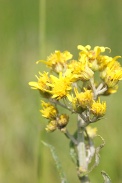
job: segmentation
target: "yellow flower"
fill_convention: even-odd
[[[106,68],[110,63],[110,66],[112,62],[112,64],[119,58],[121,58],[121,56],[117,56],[113,58],[105,55],[101,55],[97,58],[99,66],[99,70],[102,71],[105,69],[106,69]]]
[[[86,129],[88,134],[90,138],[94,138],[97,134],[97,128],[96,127],[92,128],[91,126],[87,126]]]
[[[83,109],[89,108],[92,104],[93,102],[93,94],[91,90],[84,89],[84,92],[78,92],[77,88],[74,88],[74,90],[75,96],[69,94],[67,97],[69,101],[70,101],[72,105],[74,110],[77,111],[79,111],[79,107]]]
[[[33,89],[38,89],[42,91],[43,92],[47,92],[47,91],[49,88],[50,87],[46,84],[50,82],[50,79],[48,75],[48,72],[40,73],[39,71],[40,77],[38,77],[36,76],[38,80],[37,82],[29,82],[29,84],[32,88]]]
[[[91,107],[91,112],[96,116],[103,116],[105,114],[106,110],[106,102],[102,102],[101,104],[100,99],[99,97],[98,101],[94,101]]]
[[[43,101],[42,102],[41,100],[43,109],[39,111],[42,113],[42,116],[48,119],[55,119],[58,113],[57,109],[50,103],[47,103]]]
[[[82,81],[89,80],[92,76],[93,78],[94,73],[88,66],[87,62],[84,60],[80,61],[72,60],[67,66],[71,71],[74,76],[74,78],[77,80],[75,81],[80,80],[84,80]]]
[[[87,108],[87,107],[91,106],[91,105],[93,101],[93,94],[91,90],[84,89],[85,91],[84,92],[80,92],[80,94],[77,89],[78,88],[74,88],[75,96],[76,94],[77,104],[83,108]]]
[[[69,120],[69,116],[65,114],[61,114],[63,115],[60,115],[58,120],[57,121],[58,126],[60,129],[63,128],[68,124]]]
[[[59,73],[59,78],[58,78],[53,75],[50,76],[51,80],[51,83],[47,84],[51,87],[51,91],[48,92],[52,95],[52,98],[56,98],[58,100],[62,98],[67,96],[70,90],[72,89],[71,84],[70,78],[68,77],[63,76],[62,73]]]
[[[85,46],[85,47],[81,45],[78,45],[78,49],[82,51],[79,53],[80,58],[78,59],[81,60],[82,60],[83,56],[88,62],[90,67],[94,70],[98,70],[99,68],[98,59],[97,61],[98,57],[99,59],[100,53],[105,52],[106,49],[110,49],[109,50],[111,49],[107,47],[103,47],[95,46],[93,50],[91,50],[91,46],[89,45]]]
[[[48,125],[47,125],[45,129],[46,129],[47,132],[52,132],[56,130],[57,128],[57,121],[55,120],[51,120]]]
[[[52,54],[47,58],[47,61],[42,61],[44,60],[37,61],[37,63],[39,62],[43,62],[49,67],[53,70],[58,73],[63,71],[66,67],[67,63],[66,62],[70,59],[72,58],[72,54],[70,52],[66,51],[62,52],[58,51],[54,51],[56,52]]]
[[[107,67],[108,63],[112,61],[113,59],[114,58],[104,55],[99,55],[99,57],[97,59],[100,72],[101,71],[105,69]]]
[[[113,88],[114,87],[118,84],[119,80],[122,80],[122,68],[119,63],[120,62],[115,61],[117,60],[112,60],[112,61],[108,63],[106,69],[103,70],[100,75],[101,77],[107,85],[109,88]]]

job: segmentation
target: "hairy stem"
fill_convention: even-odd
[[[82,121],[81,123],[82,118],[78,117],[78,127],[77,140],[78,144],[77,144],[78,160],[78,173],[79,179],[81,183],[90,183],[89,179],[87,175],[84,175],[84,173],[86,173],[88,169],[87,156],[86,152],[86,148],[84,134],[85,129],[86,128],[82,127],[81,126]]]

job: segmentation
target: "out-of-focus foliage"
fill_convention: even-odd
[[[0,0],[0,85],[0,182],[3,183],[36,183],[38,182],[43,183],[48,182],[52,183],[60,181],[53,160],[49,151],[41,143],[40,137],[47,142],[52,144],[56,149],[65,172],[66,172],[69,182],[78,182],[78,181],[73,164],[70,159],[69,154],[68,142],[63,135],[56,132],[52,134],[47,134],[44,129],[44,125],[45,121],[41,118],[39,111],[40,107],[40,101],[39,93],[33,92],[28,85],[29,80],[34,80],[33,75],[39,71],[45,69],[43,65],[35,65],[35,60],[44,59],[52,52],[59,49],[63,51],[68,50],[77,54],[76,45],[80,44],[84,45],[88,44],[92,45],[109,46],[112,50],[112,57],[116,55],[122,55],[122,38],[121,34],[122,30],[122,20],[121,22],[122,13],[121,9],[122,3],[120,0],[105,0],[101,1],[89,0],[64,0],[60,1],[52,0],[46,0],[46,46],[45,58],[41,57],[40,53],[41,51],[39,40],[41,34],[40,23],[40,1],[26,0],[16,1],[18,0]],[[105,118],[96,124],[101,135],[105,138],[106,144],[101,153],[101,164],[90,174],[92,182],[102,182],[102,178],[100,174],[100,170],[105,170],[109,175],[113,182],[122,183],[122,160],[121,155],[122,151],[121,142],[121,127],[122,115],[121,110],[122,106],[121,102],[122,92],[122,86],[121,82],[118,92],[107,98],[107,104],[108,106],[106,118]],[[76,120],[74,115],[69,125],[71,128],[75,128]]]

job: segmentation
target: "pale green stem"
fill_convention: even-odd
[[[104,88],[97,92],[97,96],[98,95],[104,94],[105,91],[107,91],[107,86],[104,87]]]
[[[86,173],[88,169],[87,157],[86,152],[86,148],[84,134],[85,128],[80,126],[82,125],[81,124],[83,119],[79,116],[78,117],[78,131],[77,138],[78,146],[77,144],[78,159],[78,173],[79,179],[81,183],[90,183],[89,179],[87,175],[84,175],[85,171]]]
[[[41,58],[45,57],[46,55],[46,0],[40,0],[39,5],[39,50]]]
[[[101,95],[104,94],[107,89],[107,86],[106,85],[104,86],[104,83],[102,83],[98,86],[98,88],[95,87],[94,78],[92,78],[90,79],[91,87],[92,87],[93,95],[94,95],[94,100],[97,100],[97,99],[99,95]],[[104,86],[104,87],[103,87]]]
[[[84,129],[80,130],[78,130],[78,139],[77,137],[78,145],[77,144],[78,155],[79,167],[81,170],[82,172],[82,170],[85,171],[87,170],[86,153],[86,151],[84,139]]]
[[[97,91],[99,91],[103,88],[104,84],[105,83],[100,83],[98,87],[97,86]]]

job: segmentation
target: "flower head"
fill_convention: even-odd
[[[47,58],[47,61],[41,61],[41,60],[36,63],[41,62],[43,62],[54,71],[58,73],[63,71],[66,67],[67,63],[66,63],[68,60],[72,58],[72,54],[71,53],[67,51],[62,52],[58,51],[54,51],[56,52],[52,54]]]
[[[42,102],[41,100],[43,109],[39,111],[42,113],[42,116],[48,119],[55,119],[58,113],[57,109],[50,103],[47,103],[43,101]]]
[[[101,72],[101,77],[107,85],[109,87],[107,88],[112,88],[116,86],[118,84],[119,80],[122,80],[122,68],[119,63],[120,62],[115,61],[117,60],[112,60],[112,61],[108,63],[106,68]]]
[[[55,120],[51,120],[48,125],[47,125],[45,129],[46,129],[47,132],[52,132],[56,130],[57,128],[57,121]]]
[[[99,57],[97,59],[99,70],[100,71],[102,71],[107,67],[108,63],[112,61],[113,59],[114,58],[104,55],[99,55]]]
[[[91,79],[89,78],[93,77],[94,73],[89,67],[86,61],[84,60],[80,61],[72,60],[68,65],[67,67],[69,68],[74,76],[74,78],[77,80],[75,81],[80,80],[81,80],[85,81]]]
[[[47,92],[47,91],[49,88],[49,86],[47,85],[50,81],[50,79],[48,75],[48,72],[41,73],[39,72],[40,77],[36,76],[38,80],[37,82],[29,82],[29,84],[32,88],[33,89],[38,89],[43,92]]]
[[[78,92],[77,88],[74,88],[75,97],[74,97],[70,95],[68,97],[69,101],[72,102],[73,105],[75,110],[77,110],[78,107],[80,107],[84,109],[89,108],[91,105],[93,101],[93,94],[91,90],[84,89],[84,92]]]
[[[60,115],[58,120],[57,121],[58,126],[59,128],[63,128],[68,124],[69,120],[69,116],[65,114],[61,114],[63,115]]]
[[[93,103],[91,107],[91,111],[94,115],[99,117],[104,115],[106,111],[106,102],[102,102],[101,104],[100,99],[100,97],[97,101],[93,101]]]
[[[84,58],[88,61],[89,66],[94,70],[98,70],[99,68],[98,58],[99,58],[101,53],[104,52],[105,52],[106,49],[110,49],[109,50],[111,49],[107,47],[103,47],[95,46],[93,50],[91,50],[91,46],[89,45],[85,46],[85,47],[81,45],[78,45],[78,49],[81,50],[79,54],[80,57],[79,60],[83,60],[81,59]]]
[[[107,47],[103,47],[95,46],[93,50],[91,50],[91,46],[89,45],[85,46],[85,47],[81,45],[77,45],[79,46],[77,47],[80,51],[81,49],[80,56],[85,55],[87,56],[89,60],[93,60],[97,58],[100,54],[100,53],[105,52],[106,49],[110,49],[109,50],[111,49]]]
[[[63,73],[59,73],[59,78],[58,78],[53,75],[50,76],[51,80],[51,81],[48,85],[50,86],[51,90],[49,92],[52,96],[52,98],[54,98],[58,100],[62,98],[67,96],[69,92],[72,88],[71,85],[71,81],[69,77],[66,77],[61,74]]]

